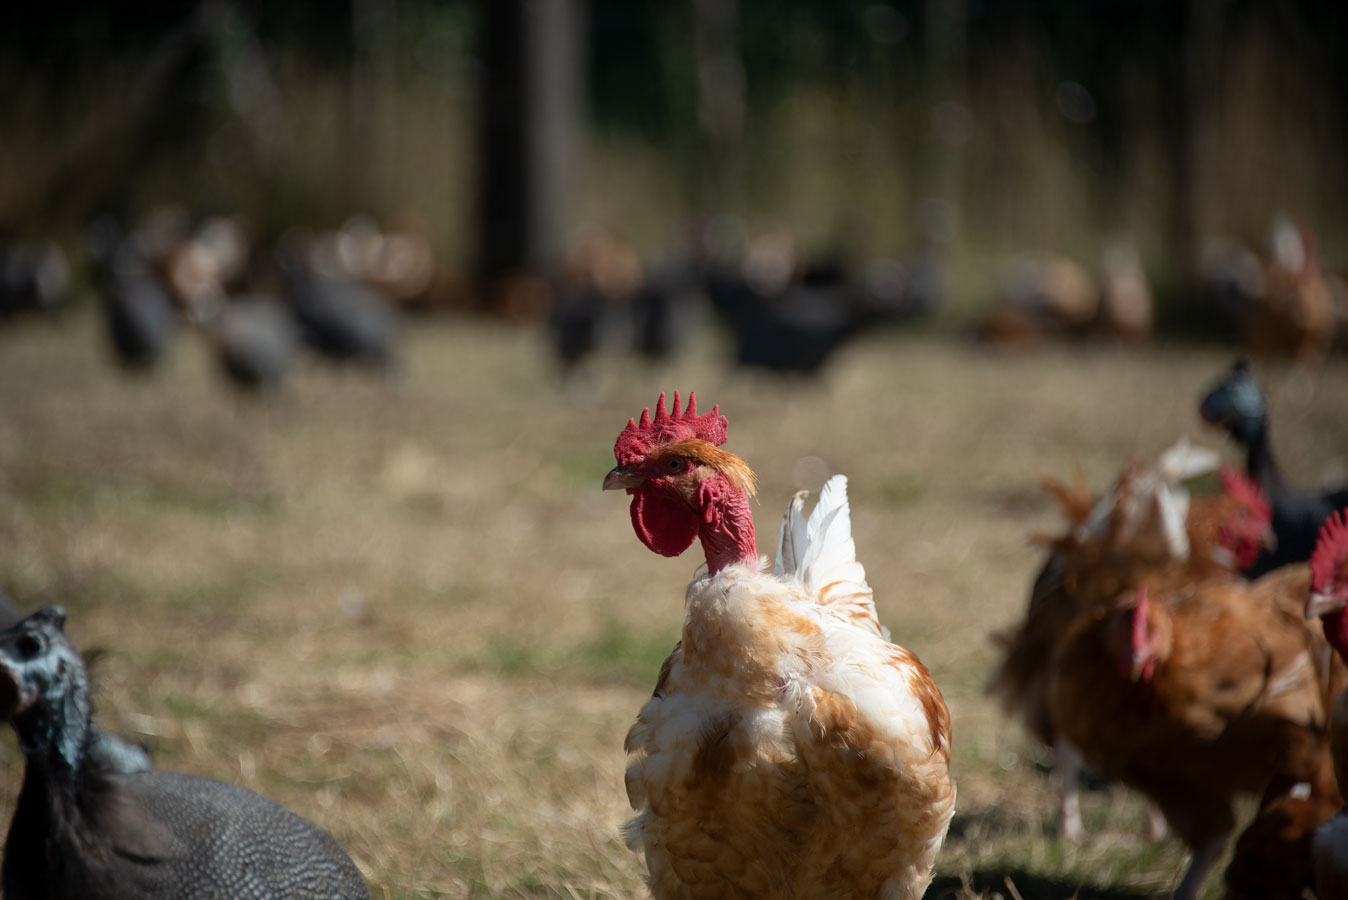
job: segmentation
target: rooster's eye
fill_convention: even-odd
[[[685,460],[681,458],[676,457],[668,460],[665,465],[668,471],[672,473],[682,471],[685,465]]]

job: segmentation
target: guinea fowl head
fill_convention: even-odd
[[[1265,425],[1267,416],[1267,401],[1254,378],[1247,358],[1242,357],[1237,360],[1223,377],[1204,397],[1200,405],[1200,414],[1205,421],[1225,428],[1239,441],[1248,442],[1256,431]]]
[[[1310,591],[1306,602],[1305,616],[1322,618],[1326,638],[1344,660],[1348,660],[1348,614],[1344,611],[1348,603],[1348,524],[1342,511],[1336,511],[1326,519],[1309,562],[1311,573]]]
[[[1218,529],[1218,543],[1235,557],[1236,568],[1244,570],[1254,565],[1263,549],[1271,546],[1273,541],[1271,504],[1254,481],[1234,468],[1224,466],[1220,475],[1226,501],[1223,510],[1223,517]]]
[[[705,415],[697,415],[695,394],[689,393],[687,408],[681,411],[679,395],[675,391],[672,411],[666,410],[665,395],[661,393],[654,417],[645,409],[639,421],[631,419],[616,441],[614,451],[618,465],[607,474],[602,485],[605,490],[625,489],[632,498],[630,510],[634,530],[641,541],[654,552],[672,557],[683,553],[698,536],[702,540],[710,573],[714,573],[729,564],[756,559],[753,524],[747,501],[756,491],[756,478],[746,463],[734,454],[718,448],[726,441],[728,423],[717,407]]]
[[[44,753],[52,749],[71,771],[77,767],[89,716],[88,688],[82,658],[64,633],[65,613],[60,607],[52,606],[39,610],[0,634],[0,712],[12,722],[19,736],[21,747],[26,754]]]

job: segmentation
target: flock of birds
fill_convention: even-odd
[[[1174,831],[1193,854],[1174,897],[1194,900],[1236,831],[1236,797],[1258,796],[1260,811],[1239,837],[1226,876],[1228,898],[1348,898],[1348,818],[1339,786],[1348,761],[1348,491],[1301,492],[1286,484],[1272,450],[1267,401],[1244,359],[1203,397],[1198,411],[1247,450],[1247,471],[1223,470],[1220,494],[1191,500],[1183,483],[1216,468],[1216,455],[1181,443],[1150,464],[1130,463],[1105,495],[1046,479],[1069,524],[1047,544],[1024,619],[1003,634],[989,691],[1056,755],[1061,781],[1059,828],[1067,838],[1081,839],[1078,775],[1084,763],[1147,797],[1152,835]],[[727,449],[728,418],[673,394],[620,431],[604,489],[626,491],[634,533],[651,552],[675,557],[699,541],[707,565],[687,588],[682,634],[627,738],[628,847],[643,854],[655,900],[714,897],[790,900],[819,897],[917,900],[927,888],[955,808],[950,713],[928,670],[882,626],[852,538],[846,478],[832,477],[807,517],[804,491],[787,504],[770,572],[759,556],[750,504],[758,485],[747,463]],[[88,675],[57,607],[24,616],[5,605],[0,624],[0,708],[17,733],[27,764],[0,871],[6,898],[369,897],[358,868],[326,833],[257,794],[215,781],[158,771],[143,748],[101,732],[91,720]],[[424,256],[371,227],[284,239],[259,261],[229,219],[125,230],[112,219],[91,224],[87,242],[116,358],[133,369],[156,365],[183,320],[201,330],[233,383],[253,391],[277,386],[303,345],[331,359],[385,369],[396,363],[397,315],[389,300],[399,278],[425,271]],[[647,272],[621,243],[597,238],[582,244],[558,282],[552,322],[561,361],[579,366],[617,308],[642,353],[670,353],[691,318],[685,297],[702,292],[730,324],[740,364],[812,373],[858,329],[930,309],[939,279],[880,269],[858,286],[836,267],[803,265],[788,234],[757,237],[731,264],[708,257]],[[49,245],[3,245],[5,303],[44,309],[70,282],[64,260]],[[1146,292],[1136,254],[1108,253],[1111,284],[1088,317],[1139,340],[1150,327],[1122,298]],[[1299,229],[1301,268],[1280,288],[1277,254],[1243,302],[1266,312],[1275,296],[1330,295]],[[1025,283],[1084,283],[1042,260]],[[1293,357],[1329,351],[1299,331]],[[1261,336],[1275,327],[1250,311]]]
[[[1242,795],[1259,797],[1259,812],[1240,836],[1225,875],[1228,899],[1348,898],[1348,826],[1338,779],[1348,775],[1348,618],[1343,611],[1348,598],[1348,490],[1300,491],[1286,484],[1273,453],[1266,400],[1243,358],[1202,398],[1199,410],[1204,420],[1224,430],[1247,451],[1247,471],[1223,470],[1221,494],[1190,501],[1182,481],[1216,468],[1216,455],[1180,444],[1151,465],[1130,464],[1105,496],[1094,497],[1080,480],[1073,487],[1045,480],[1069,522],[1065,533],[1044,538],[1049,550],[1033,585],[1025,618],[998,638],[1002,651],[988,688],[1034,737],[1055,750],[1061,780],[1059,831],[1073,840],[1083,837],[1076,790],[1082,761],[1146,797],[1153,837],[1172,829],[1193,852],[1174,897],[1193,900],[1236,829],[1235,799]]]
[[[117,360],[129,369],[151,369],[164,358],[184,320],[205,335],[231,384],[248,391],[271,390],[283,382],[303,348],[331,361],[386,370],[396,365],[402,308],[482,308],[462,281],[436,260],[424,224],[382,227],[367,216],[354,216],[333,232],[294,231],[267,248],[254,247],[237,219],[212,215],[193,220],[179,209],[165,207],[129,228],[111,217],[100,218],[85,230],[90,279],[106,310],[107,332]],[[911,321],[940,308],[948,292],[945,240],[924,236],[908,258],[855,259],[846,251],[810,256],[792,230],[777,225],[750,232],[728,216],[692,229],[660,258],[644,260],[630,243],[602,230],[581,234],[548,277],[508,277],[487,291],[506,317],[544,320],[551,351],[564,380],[583,374],[597,359],[617,351],[659,362],[694,342],[713,314],[725,328],[735,365],[781,373],[815,374],[859,333]],[[1348,346],[1348,282],[1323,268],[1310,229],[1283,214],[1273,220],[1265,258],[1233,240],[1209,240],[1202,259],[1203,307],[1212,327],[1233,329],[1256,356],[1289,356],[1309,384],[1335,346]],[[1155,300],[1142,258],[1133,244],[1117,239],[1104,242],[1094,271],[1062,253],[1020,254],[1004,264],[976,330],[979,341],[1001,347],[1037,346],[1048,340],[1103,338],[1132,347],[1150,341],[1156,322]],[[0,320],[24,311],[54,312],[70,292],[73,272],[61,247],[53,242],[0,240]]]
[[[1271,448],[1267,402],[1242,359],[1202,398],[1200,414],[1246,447],[1247,471],[1222,470],[1220,493],[1190,501],[1183,482],[1216,468],[1216,454],[1180,443],[1151,464],[1131,463],[1106,495],[1046,479],[1070,525],[1051,538],[1023,621],[999,637],[1003,652],[989,687],[1038,739],[1056,750],[1062,774],[1061,830],[1079,840],[1078,771],[1083,761],[1148,798],[1155,835],[1171,829],[1192,849],[1191,862],[1173,896],[1193,900],[1236,829],[1235,798],[1259,796],[1259,812],[1239,838],[1226,877],[1230,899],[1348,898],[1348,816],[1339,787],[1348,761],[1348,491],[1302,492],[1285,484]],[[748,463],[727,449],[729,419],[675,393],[622,428],[602,488],[628,494],[633,532],[648,550],[672,558],[699,542],[706,564],[686,590],[682,633],[626,739],[628,799],[636,813],[623,836],[643,856],[655,900],[720,897],[790,900],[819,897],[918,900],[928,886],[955,809],[950,713],[928,670],[883,627],[853,541],[845,476],[831,477],[807,517],[801,491],[785,507],[771,570],[760,557],[750,505],[758,483]],[[251,791],[206,779],[156,771],[144,749],[100,732],[90,718],[88,675],[55,607],[23,617],[7,606],[8,629],[0,633],[0,708],[16,731],[27,763],[0,873],[8,898],[369,897],[357,868],[327,834]]]
[[[773,226],[749,235],[733,220],[717,220],[702,228],[661,259],[645,263],[630,244],[601,231],[583,236],[570,250],[553,287],[548,331],[563,376],[573,376],[603,354],[631,352],[650,360],[662,360],[691,342],[713,313],[724,325],[731,339],[733,361],[739,366],[775,372],[814,374],[856,335],[875,327],[912,320],[936,309],[944,293],[944,273],[936,247],[925,249],[905,262],[884,257],[859,266],[840,254],[810,259],[791,230]]]
[[[1271,222],[1264,256],[1231,238],[1209,238],[1200,259],[1203,312],[1212,331],[1229,330],[1257,357],[1289,357],[1305,376],[1315,376],[1333,349],[1348,347],[1348,279],[1327,269],[1320,259],[1314,234],[1303,224],[1282,213]],[[1105,242],[1095,271],[1062,254],[1048,252],[1019,257],[1005,267],[999,278],[997,296],[977,327],[980,340],[997,346],[1026,347],[1056,339],[1107,338],[1128,346],[1149,341],[1155,326],[1155,302],[1146,272],[1136,248],[1122,240]]]
[[[813,375],[858,334],[886,325],[909,322],[934,311],[945,301],[949,284],[943,241],[926,238],[908,259],[881,258],[863,262],[842,253],[809,256],[790,229],[770,226],[748,235],[737,223],[714,221],[659,261],[645,263],[630,245],[606,233],[592,233],[574,245],[551,290],[550,336],[563,376],[572,375],[605,353],[633,352],[648,359],[664,359],[715,315],[729,336],[733,361],[741,367]],[[1321,263],[1312,231],[1282,213],[1273,219],[1263,257],[1234,239],[1211,239],[1205,244],[1200,265],[1201,296],[1195,308],[1213,333],[1232,332],[1255,356],[1290,358],[1303,385],[1308,387],[1334,348],[1348,348],[1348,282]],[[1034,348],[1052,341],[1101,340],[1133,348],[1150,342],[1158,322],[1155,296],[1139,249],[1124,239],[1104,241],[1094,268],[1059,252],[1024,253],[1012,257],[1000,268],[974,333],[982,344],[1003,348]]]
[[[396,367],[400,329],[397,303],[424,290],[434,269],[429,242],[415,234],[381,231],[371,220],[357,216],[335,231],[318,234],[291,231],[265,252],[253,249],[239,221],[226,216],[207,216],[194,221],[178,210],[166,207],[129,228],[111,215],[92,221],[85,233],[89,280],[103,307],[106,334],[113,359],[127,371],[146,372],[162,364],[184,327],[194,328],[207,341],[228,383],[248,393],[278,389],[305,350],[329,362],[386,371]],[[72,270],[65,254],[55,242],[0,242],[0,318],[28,312],[59,313],[71,291]]]

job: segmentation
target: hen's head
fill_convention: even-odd
[[[1247,358],[1241,357],[1232,366],[1219,382],[1210,389],[1200,403],[1200,414],[1205,421],[1223,427],[1238,441],[1248,442],[1253,434],[1265,424],[1267,415],[1267,401],[1254,378]]]
[[[1150,682],[1154,676],[1157,663],[1169,655],[1171,644],[1171,633],[1169,618],[1149,601],[1147,585],[1143,583],[1138,586],[1134,603],[1125,608],[1127,628],[1127,650],[1119,659],[1121,674],[1135,682],[1139,681]]]
[[[602,485],[605,490],[625,489],[632,498],[630,510],[636,536],[651,550],[665,556],[678,556],[701,534],[707,547],[709,564],[713,572],[727,561],[712,558],[714,548],[730,552],[730,548],[708,545],[719,537],[733,545],[743,558],[754,557],[752,518],[747,513],[747,499],[756,492],[756,478],[746,463],[734,454],[718,448],[726,440],[728,423],[717,407],[705,415],[697,415],[695,394],[689,393],[687,408],[681,411],[679,395],[675,391],[672,412],[666,409],[664,393],[660,395],[654,418],[646,408],[639,421],[631,419],[615,443],[614,452],[618,465],[607,474]],[[727,511],[742,506],[745,515],[726,515]]]
[[[1342,511],[1337,511],[1326,519],[1309,562],[1311,573],[1310,590],[1305,609],[1306,617],[1322,617],[1326,637],[1344,659],[1348,660],[1348,615],[1344,614],[1348,602],[1348,524]]]
[[[1262,549],[1270,546],[1273,540],[1271,504],[1255,482],[1234,468],[1224,467],[1220,476],[1225,498],[1217,538],[1219,545],[1234,555],[1237,569],[1249,569],[1257,560]]]

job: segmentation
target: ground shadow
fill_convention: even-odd
[[[1129,889],[1098,887],[1016,870],[978,870],[968,875],[969,884],[977,895],[996,893],[1009,900],[1014,896],[1008,889],[1006,881],[1008,876],[1022,900],[1155,900],[1156,895]],[[937,876],[924,895],[924,900],[965,900],[964,883],[959,876]]]

